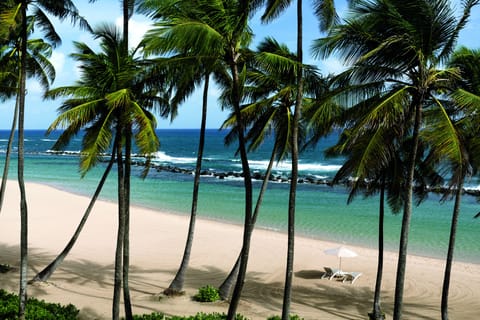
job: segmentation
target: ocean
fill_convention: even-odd
[[[348,190],[342,186],[329,186],[320,182],[332,178],[343,162],[343,158],[325,158],[323,149],[334,144],[339,135],[333,134],[326,138],[314,149],[307,150],[300,155],[299,172],[303,181],[298,185],[296,215],[296,235],[373,248],[377,248],[378,196],[367,198],[360,195],[351,203],[347,205]],[[189,129],[163,129],[157,131],[161,145],[153,161],[155,165],[145,179],[141,178],[142,167],[134,166],[132,172],[132,187],[131,204],[160,210],[180,215],[189,215],[192,195],[193,177],[191,173],[195,167],[199,130]],[[237,175],[241,170],[241,163],[234,146],[225,147],[223,139],[225,132],[210,128],[207,132],[203,166],[204,174],[201,179],[198,208],[198,217],[236,224],[243,224],[243,180]],[[82,178],[79,172],[79,152],[81,148],[81,137],[76,138],[62,153],[52,152],[52,147],[60,132],[45,136],[45,130],[26,130],[25,135],[25,181],[44,183],[63,190],[87,196],[93,195],[106,163],[100,163]],[[453,201],[440,202],[440,195],[430,194],[427,200],[413,209],[408,253],[444,259],[447,251]],[[276,179],[270,182],[257,222],[257,227],[286,233],[289,184],[284,180],[289,176],[290,164],[288,160],[274,165],[273,174]],[[480,205],[474,196],[464,195],[458,225],[455,253],[455,260],[476,263],[480,263],[480,219],[473,219],[480,210]],[[402,217],[387,210],[385,220],[385,235],[386,249],[397,252]],[[249,154],[251,171],[260,174],[265,171],[270,156],[271,142],[267,141],[260,149]],[[101,200],[116,201],[116,172],[113,168],[111,174],[101,194]],[[3,167],[9,131],[0,129],[0,165]],[[16,150],[15,146],[10,169],[9,179],[16,179]],[[478,179],[467,182],[468,188],[478,189],[480,185]],[[257,194],[261,184],[261,180],[254,180],[254,187]]]

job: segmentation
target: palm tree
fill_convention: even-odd
[[[460,73],[459,90],[453,96],[454,108],[456,105],[459,110],[454,109],[450,116],[451,120],[444,125],[440,125],[435,129],[454,131],[453,135],[459,138],[443,145],[449,148],[443,153],[449,155],[456,155],[449,157],[453,172],[451,185],[456,189],[455,194],[455,202],[452,217],[451,228],[446,263],[442,291],[441,310],[442,320],[448,319],[448,302],[451,270],[452,266],[456,235],[456,230],[460,207],[463,183],[466,175],[470,175],[477,171],[479,163],[477,155],[479,150],[478,132],[476,114],[478,98],[474,96],[480,94],[480,75],[479,71],[480,53],[478,50],[472,50],[465,47],[461,47],[454,52],[448,66],[458,68]],[[434,132],[435,136],[442,137],[445,135]],[[437,143],[436,146],[441,146],[441,143]],[[441,148],[436,152],[443,151]],[[472,93],[472,95],[466,93],[468,92]]]
[[[450,115],[444,114],[440,112],[426,115],[428,127],[422,134],[430,143],[432,152],[429,161],[435,162],[439,166],[445,166],[445,162],[449,164],[451,176],[450,186],[454,195],[454,203],[451,226],[442,291],[441,312],[442,320],[448,320],[448,298],[450,277],[453,259],[457,223],[460,212],[460,207],[463,190],[463,185],[466,177],[472,175],[472,168],[470,162],[470,151],[468,145],[474,137],[468,135],[472,134],[472,130],[465,131],[465,129],[472,127],[470,116],[467,112],[466,118],[462,118],[457,111]]]
[[[62,20],[66,18],[70,17],[74,23],[79,22],[81,27],[88,28],[86,21],[79,16],[76,8],[71,0],[65,0],[52,2],[47,0],[14,0],[8,3],[13,10],[11,11],[12,15],[8,21],[15,22],[14,28],[18,30],[18,38],[20,39],[19,54],[19,67],[18,104],[18,181],[20,192],[20,214],[21,220],[20,263],[19,316],[20,319],[24,319],[25,308],[27,300],[26,295],[27,290],[28,242],[28,217],[26,196],[24,178],[24,122],[25,104],[27,69],[27,55],[29,31],[32,24],[39,27],[43,32],[46,40],[54,46],[60,43],[60,38],[53,28],[53,24],[49,20],[46,12]],[[32,20],[27,16],[27,12],[32,12]]]
[[[1,100],[6,99],[16,95],[16,100],[11,129],[7,146],[5,161],[0,190],[0,212],[2,208],[8,175],[12,147],[16,128],[19,102],[19,95],[17,95],[19,80],[19,66],[17,62],[19,58],[20,40],[18,37],[18,29],[14,25],[9,28],[10,32],[1,49],[0,55],[1,75],[0,80]],[[45,42],[41,39],[29,39],[27,43],[27,76],[31,78],[36,78],[44,90],[48,90],[50,83],[55,79],[55,71],[53,66],[48,59],[51,55],[52,49],[51,45]],[[31,19],[29,33],[33,32]],[[8,15],[6,11],[4,17],[6,20]]]
[[[298,176],[299,134],[299,123],[301,118],[301,114],[303,94],[303,74],[302,70],[303,58],[303,0],[297,0],[297,57],[299,65],[299,69],[296,75],[297,85],[297,95],[295,108],[293,114],[292,139],[291,145],[292,151],[291,156],[292,160],[291,179],[288,210],[288,240],[287,257],[285,285],[282,314],[282,320],[288,320],[290,312],[291,291],[293,274],[295,226],[295,213],[296,191]],[[324,30],[330,27],[336,19],[336,14],[334,9],[333,0],[320,0],[314,1],[315,13],[321,18],[320,27]],[[292,0],[266,0],[267,7],[261,19],[266,22],[270,21],[277,17],[285,9],[291,4]]]
[[[157,23],[151,34],[156,35],[162,41],[168,41],[170,50],[186,52],[201,59],[206,58],[216,60],[224,64],[224,68],[229,71],[232,81],[231,94],[230,99],[239,123],[237,128],[238,134],[239,149],[244,177],[245,197],[245,219],[243,243],[243,254],[239,274],[228,312],[228,319],[234,318],[245,279],[251,236],[252,206],[252,185],[244,135],[245,128],[240,110],[241,92],[239,74],[239,65],[242,59],[241,50],[251,42],[252,34],[248,26],[249,17],[254,13],[260,3],[255,1],[196,0],[198,1],[190,1],[191,8],[198,14],[194,16],[185,16],[181,19],[175,19]],[[174,0],[172,4],[179,5]]]
[[[467,22],[472,7],[479,3],[474,0],[463,2],[463,15],[457,20],[449,6],[449,2],[445,0],[419,1],[377,0],[379,1],[355,1],[352,6],[352,17],[342,25],[334,28],[328,37],[317,41],[317,53],[327,55],[336,51],[348,62],[353,64],[349,71],[351,83],[376,83],[384,92],[379,103],[374,103],[380,108],[389,108],[399,116],[398,122],[402,124],[405,136],[411,136],[407,162],[408,166],[404,188],[404,203],[395,293],[394,319],[398,320],[402,317],[403,294],[409,230],[412,211],[412,201],[415,167],[419,158],[418,151],[423,111],[436,103],[435,94],[440,90],[451,90],[446,79],[452,79],[457,76],[449,70],[439,70],[440,65],[451,55],[460,31]],[[402,105],[403,111],[392,107],[396,105]]]
[[[168,288],[163,291],[167,295],[174,295],[181,294],[184,286],[185,276],[189,263],[193,243],[196,220],[201,171],[205,141],[206,123],[208,104],[208,98],[210,74],[214,71],[216,59],[201,59],[187,51],[184,53],[181,47],[175,55],[170,55],[177,50],[171,48],[169,42],[163,43],[155,31],[146,35],[144,41],[144,51],[147,55],[154,54],[171,54],[166,58],[155,59],[159,65],[168,69],[174,90],[175,94],[172,98],[169,109],[172,122],[177,115],[178,105],[187,99],[193,93],[195,86],[203,81],[203,91],[200,132],[193,185],[191,211],[188,231],[182,260],[175,276]],[[139,11],[151,16],[156,20],[171,20],[177,18],[184,19],[190,15],[195,17],[195,10],[189,1],[179,2],[173,7],[162,1],[153,3],[148,1],[140,2]]]
[[[50,91],[48,96],[52,98],[63,96],[69,97],[60,108],[61,114],[50,126],[49,131],[62,127],[66,128],[57,142],[58,147],[65,146],[83,127],[85,131],[83,138],[83,151],[80,163],[81,172],[85,174],[97,162],[100,155],[110,147],[116,154],[118,177],[119,224],[115,262],[114,296],[112,308],[112,319],[119,319],[119,306],[122,277],[122,273],[128,272],[128,266],[124,266],[123,254],[128,211],[128,203],[124,197],[129,194],[129,183],[123,183],[130,178],[124,162],[130,157],[123,150],[128,151],[126,139],[131,132],[139,153],[146,155],[148,162],[150,154],[158,150],[159,142],[154,130],[156,124],[153,114],[146,109],[161,106],[161,99],[157,96],[158,88],[162,88],[161,79],[154,81],[151,64],[136,57],[135,50],[125,55],[122,35],[114,27],[103,25],[94,31],[95,37],[101,40],[101,53],[96,53],[84,43],[75,43],[76,51],[72,56],[81,63],[82,76],[74,86],[58,88]]]
[[[379,192],[378,250],[377,271],[373,305],[373,309],[368,318],[377,320],[385,319],[384,314],[381,309],[381,288],[383,269],[384,237],[385,194],[387,193],[388,201],[393,212],[400,211],[402,199],[399,183],[404,172],[403,168],[405,167],[398,150],[400,147],[398,133],[402,131],[390,117],[394,114],[389,112],[374,118],[379,122],[370,124],[370,128],[361,133],[356,132],[356,127],[349,127],[355,120],[368,118],[373,110],[366,110],[363,103],[346,110],[341,120],[347,126],[341,136],[338,144],[326,150],[328,155],[346,155],[347,159],[334,177],[332,185],[351,178],[350,191],[347,203],[351,202],[360,191],[364,192],[365,196],[371,196]]]
[[[283,160],[291,152],[292,110],[295,104],[297,87],[296,82],[296,73],[298,69],[297,57],[284,45],[271,38],[266,38],[258,46],[257,51],[253,53],[248,65],[244,95],[248,101],[242,108],[242,113],[249,129],[246,137],[249,142],[249,151],[255,151],[266,139],[273,135],[273,145],[270,158],[258,196],[253,215],[252,228],[258,216],[274,162]],[[305,74],[306,91],[303,104],[311,105],[317,93],[325,88],[325,82],[318,73],[315,67],[306,65],[303,69]],[[230,295],[232,279],[238,271],[240,256],[231,271],[220,287],[221,296],[225,299]],[[235,126],[237,122],[234,113],[223,123],[223,128]],[[234,140],[234,129],[225,139],[228,145]],[[302,129],[302,140],[305,135]]]

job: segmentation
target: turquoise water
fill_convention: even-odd
[[[297,234],[314,238],[336,241],[347,244],[376,248],[378,217],[378,197],[364,199],[360,195],[350,205],[346,204],[347,192],[342,186],[332,187],[305,183],[298,186],[296,218]],[[27,131],[26,180],[44,183],[69,191],[91,197],[105,166],[101,163],[82,179],[78,172],[78,156],[75,152],[80,149],[78,143],[69,147],[73,154],[56,155],[47,152],[52,146],[54,137],[45,138],[42,131]],[[136,167],[133,172],[132,187],[132,203],[154,209],[164,210],[177,214],[188,215],[190,211],[193,175],[152,170],[146,179],[139,178],[141,167]],[[414,208],[408,252],[415,254],[443,258],[447,249],[453,200],[441,204],[438,196],[432,194],[426,202]],[[204,175],[200,188],[198,213],[200,217],[239,224],[243,223],[243,192],[242,181],[237,178],[220,179]],[[458,226],[455,256],[457,260],[480,263],[480,219],[472,219],[480,207],[475,198],[465,195],[462,204],[462,210]],[[192,169],[195,161],[196,141],[196,130],[160,130],[159,135],[162,142],[162,148],[157,157],[158,163]],[[286,231],[287,224],[288,184],[271,181],[257,223],[259,227],[282,232]],[[210,129],[204,169],[220,171],[239,171],[239,163],[232,148],[223,148],[223,133]],[[333,176],[342,159],[324,159],[321,150],[312,150],[301,160],[301,174],[325,178]],[[400,231],[401,215],[394,215],[388,211],[386,215],[385,228],[386,245],[388,249],[396,251]],[[113,169],[100,198],[116,201],[116,177]],[[254,170],[260,170],[268,157],[268,147],[265,151],[252,155]],[[287,175],[288,163],[275,168],[275,174]],[[0,132],[0,151],[5,149],[7,132]],[[16,161],[12,161],[11,179],[15,178]],[[256,192],[261,186],[257,180],[254,184]],[[3,166],[3,156],[0,161]]]

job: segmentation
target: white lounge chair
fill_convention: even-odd
[[[344,274],[343,273],[340,269],[337,269],[329,267],[324,267],[325,272],[322,277],[323,278],[327,278],[330,280],[336,277],[340,277]]]
[[[349,282],[352,284],[363,274],[360,272],[345,272],[342,274],[343,278],[342,281],[343,283],[348,282]]]

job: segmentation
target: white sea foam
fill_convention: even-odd
[[[302,163],[300,162],[298,167],[300,171],[319,172],[335,172],[339,170],[341,166],[339,165],[328,164],[316,163]],[[251,170],[266,170],[269,161],[263,160],[250,160],[249,163]],[[277,171],[285,172],[289,172],[291,169],[291,161],[283,161],[279,163],[274,163],[273,169]],[[235,165],[241,167],[241,164]]]
[[[195,163],[196,162],[196,158],[190,157],[173,157],[168,155],[164,152],[163,151],[159,151],[154,153],[154,158],[151,160],[154,162],[164,163],[181,164]]]

